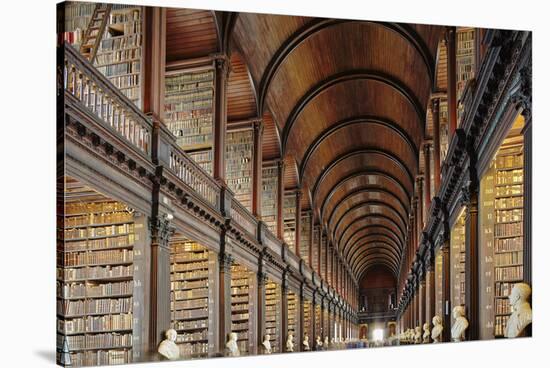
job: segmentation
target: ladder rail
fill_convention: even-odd
[[[94,10],[92,17],[84,35],[81,45],[81,54],[85,56],[92,63],[93,63],[97,53],[98,48],[105,31],[108,22],[108,18],[113,4],[97,4]],[[94,24],[99,20],[101,20],[99,27],[94,27]],[[92,45],[89,44],[89,42],[92,37],[96,37]],[[94,36],[91,35],[94,29],[97,29],[97,34]],[[99,18],[99,14],[103,13],[102,18]]]

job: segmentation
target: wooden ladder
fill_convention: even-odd
[[[81,54],[85,57],[92,63],[93,63],[95,57],[102,37],[109,19],[109,15],[111,10],[112,4],[96,4],[92,17],[83,37],[80,49]]]

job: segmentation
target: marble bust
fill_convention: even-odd
[[[468,321],[465,317],[465,311],[464,307],[459,305],[454,307],[452,313],[455,321],[451,329],[451,333],[452,341],[457,342],[463,341],[465,336],[465,332],[469,325]]]
[[[304,352],[305,351],[310,351],[309,341],[309,337],[307,333],[304,334],[304,339],[302,343]]]
[[[323,343],[320,336],[319,335],[316,337],[315,346],[316,350],[322,350],[323,346]]]
[[[287,352],[293,352],[294,350],[293,334],[291,333],[289,333],[287,338],[286,347]]]
[[[432,322],[434,326],[432,330],[431,337],[433,341],[433,343],[438,343],[441,341],[441,337],[443,330],[442,320],[440,316],[438,315],[437,315],[433,317]]]
[[[512,307],[512,313],[507,322],[504,334],[505,337],[510,338],[514,338],[523,335],[526,327],[532,323],[532,310],[527,298],[531,295],[531,287],[525,283],[515,284],[508,298],[510,306]]]
[[[422,341],[422,335],[421,328],[420,326],[416,326],[414,330],[414,343],[416,344],[420,344]]]
[[[426,321],[423,325],[423,332],[424,330],[423,337],[423,343],[429,343],[430,341],[430,324],[427,322]]]
[[[237,334],[233,332],[230,332],[228,336],[228,340],[226,343],[226,356],[233,357],[241,356],[240,355],[240,351],[237,344]]]
[[[264,354],[271,354],[272,352],[272,348],[270,342],[270,335],[268,334],[266,334],[262,343],[263,350]]]
[[[180,358],[180,351],[178,346],[175,342],[177,338],[177,334],[176,330],[172,329],[168,329],[165,333],[166,339],[162,341],[159,345],[158,349],[158,353],[162,356],[170,360],[176,360]]]

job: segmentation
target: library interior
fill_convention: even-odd
[[[531,33],[524,31],[429,25],[65,1],[57,7],[57,360],[60,365],[86,366],[156,361],[511,338],[531,335],[531,234],[532,230]]]

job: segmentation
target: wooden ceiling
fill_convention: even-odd
[[[431,92],[446,89],[446,51],[440,42],[445,28],[438,26],[241,13],[229,17],[205,11],[170,9],[167,15],[167,60],[204,56],[219,50],[229,36],[232,71],[228,83],[228,121],[235,121],[262,116],[264,125],[263,158],[269,161],[283,156],[285,163],[285,188],[289,190],[299,187],[303,191],[302,208],[312,208],[316,222],[320,223],[358,277],[374,266],[384,266],[397,275],[403,250],[410,203],[415,177],[423,167],[419,161],[423,140],[429,138],[427,105]],[[216,24],[221,19],[230,19],[227,24]]]

